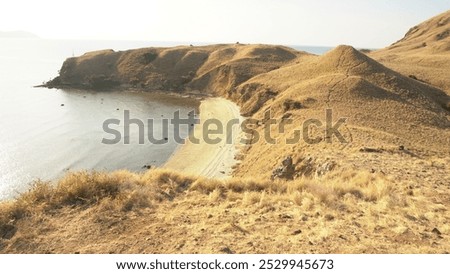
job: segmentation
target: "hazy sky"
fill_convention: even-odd
[[[359,47],[384,47],[401,38],[409,28],[426,19],[450,9],[450,0],[308,0],[155,0],[100,1],[88,0],[73,0],[69,1],[45,0],[34,1],[16,0],[0,0],[0,30],[24,30],[32,32],[44,38],[65,39],[112,39],[125,40],[223,42],[262,43],[300,45],[313,45],[334,46],[340,44],[348,44]]]

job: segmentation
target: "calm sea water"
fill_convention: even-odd
[[[123,110],[130,110],[131,117],[145,120],[153,118],[157,124],[162,116],[170,118],[176,110],[185,115],[198,106],[198,102],[181,98],[144,93],[134,93],[117,91],[97,93],[77,90],[51,90],[33,87],[56,76],[63,62],[67,57],[80,55],[86,52],[101,49],[123,50],[151,46],[172,46],[176,43],[165,43],[122,41],[97,41],[18,39],[0,39],[0,200],[11,198],[24,191],[36,180],[55,180],[69,170],[103,170],[107,171],[124,169],[141,172],[144,165],[158,166],[165,162],[178,146],[170,136],[173,130],[169,129],[169,143],[164,145],[154,145],[147,142],[143,145],[138,144],[137,126],[131,128],[131,144],[105,145],[101,143],[102,139],[112,137],[102,131],[103,122],[110,118],[117,118],[123,122]],[[295,46],[296,49],[320,54],[330,48]],[[154,136],[161,136],[161,127],[156,124]],[[186,136],[189,130],[182,128],[181,135]],[[119,130],[123,133],[123,129],[115,127]]]
[[[307,46],[295,45],[293,46],[289,46],[295,49],[300,51],[304,51],[318,55],[321,55],[334,48],[330,47],[318,46]]]
[[[102,126],[105,119],[116,118],[122,121],[121,126],[111,126],[123,133],[124,110],[129,110],[132,118],[145,120],[155,118],[155,136],[161,136],[161,126],[156,124],[163,117],[172,118],[174,111],[179,110],[182,116],[199,106],[197,101],[180,98],[146,93],[114,92],[104,92],[98,93],[73,90],[52,90],[32,87],[55,76],[65,58],[74,54],[79,55],[87,51],[108,48],[119,50],[149,46],[165,46],[160,44],[151,44],[143,42],[81,41],[55,41],[24,39],[20,40],[0,39],[0,199],[8,199],[25,190],[35,179],[55,180],[69,170],[105,170],[128,169],[134,171],[143,171],[142,166],[147,165],[158,166],[165,162],[178,146],[169,135],[168,145],[154,145],[146,141],[144,145],[138,144],[137,126],[131,127],[131,144],[106,145],[101,143],[103,138],[112,138],[109,134],[103,132]],[[182,128],[181,136],[187,136],[188,128]]]

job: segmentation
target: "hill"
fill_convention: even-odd
[[[319,57],[280,46],[258,45],[215,45],[199,47],[149,48],[118,52],[107,50],[88,53],[65,61],[58,77],[48,83],[48,87],[64,88],[160,90],[226,97],[238,104],[250,125],[244,129],[233,177],[229,179],[205,178],[201,176],[181,174],[176,171],[156,169],[141,174],[119,171],[112,173],[86,172],[70,173],[53,185],[39,182],[29,191],[14,201],[0,204],[0,250],[9,253],[33,252],[42,253],[312,253],[448,253],[450,226],[448,183],[450,179],[450,120],[447,69],[448,59],[448,12],[414,28],[400,41],[390,47],[367,55],[349,46],[340,46]],[[184,166],[209,154],[191,156]]]
[[[442,89],[450,95],[450,77],[447,76],[450,74],[450,10],[449,10],[418,25],[410,29],[402,39],[388,47],[371,53],[372,57],[385,65],[410,77]]]
[[[111,50],[105,50],[87,53],[82,56],[67,59],[62,66],[59,76],[47,84],[51,87],[78,87],[92,89],[104,89],[117,87],[136,88],[147,90],[187,91],[192,89],[215,94],[218,86],[222,93],[230,90],[234,87],[258,74],[275,69],[301,55],[305,54],[286,47],[278,46],[254,45],[216,45],[195,47],[189,46],[182,46],[170,48],[146,48],[134,50],[115,52]]]
[[[247,174],[269,174],[287,156],[295,157],[294,165],[298,168],[295,172],[302,176],[302,161],[311,156],[320,159],[312,168],[325,164],[332,159],[342,165],[354,164],[353,157],[358,157],[356,152],[363,147],[374,147],[398,152],[398,147],[405,147],[420,155],[446,155],[450,152],[449,111],[444,107],[450,98],[441,90],[419,82],[387,68],[364,54],[348,46],[340,46],[322,56],[301,56],[292,63],[281,68],[255,77],[237,87],[238,97],[234,99],[241,105],[244,112],[255,113],[252,117],[263,121],[257,129],[260,136],[264,136],[266,128],[264,124],[264,113],[269,109],[280,124],[285,120],[290,120],[282,132],[275,129],[271,130],[272,137],[281,141],[276,145],[262,141],[248,147],[236,174],[243,176]],[[304,140],[288,145],[283,141],[291,138],[296,130],[301,129],[302,122],[314,117],[323,122],[321,127],[317,128],[315,137],[321,138],[318,144],[306,144]],[[341,117],[347,117],[347,123],[341,130],[349,144],[344,144],[335,138],[325,139],[325,109],[332,109],[334,121]],[[258,108],[253,108],[255,101],[259,102]],[[377,164],[372,163],[368,166],[373,169]],[[267,98],[268,90],[272,96]]]

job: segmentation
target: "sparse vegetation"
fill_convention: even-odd
[[[332,109],[332,122],[343,116],[349,120],[340,129],[348,143],[333,141],[333,136],[321,137],[319,144],[270,144],[264,141],[243,143],[232,179],[221,180],[181,174],[173,171],[154,169],[142,174],[119,171],[110,174],[81,172],[69,174],[55,184],[38,182],[30,191],[21,195],[16,200],[0,204],[0,251],[11,253],[18,252],[163,253],[450,253],[450,222],[448,188],[450,170],[448,118],[450,83],[447,76],[450,71],[448,33],[443,28],[450,12],[441,15],[411,29],[404,38],[391,47],[371,52],[342,45],[321,56],[311,55],[280,46],[250,45],[220,45],[150,49],[143,49],[120,52],[100,51],[67,60],[54,84],[96,85],[88,78],[97,75],[99,84],[118,78],[124,85],[141,83],[147,90],[194,90],[231,99],[241,107],[241,112],[257,121],[253,134],[261,136],[269,131],[275,140],[290,140],[306,119],[324,116],[324,109]],[[282,129],[265,128],[266,110],[270,110],[275,119],[282,119]],[[178,163],[192,163],[186,159],[204,156],[202,162],[209,161],[204,152],[178,156]],[[317,137],[325,125],[317,124],[306,132]],[[227,108],[218,103],[217,109]]]
[[[448,214],[444,207],[432,203],[419,191],[411,195],[406,194],[405,183],[396,182],[381,174],[341,170],[332,172],[320,178],[299,178],[294,181],[250,179],[238,179],[221,180],[183,175],[172,171],[155,169],[140,175],[121,170],[113,173],[89,172],[69,173],[55,185],[39,182],[29,191],[10,202],[0,204],[0,247],[2,252],[15,253],[77,252],[114,253],[128,252],[169,253],[219,252],[225,246],[238,253],[291,253],[314,252],[320,253],[337,252],[443,252],[449,248],[445,234],[449,232]],[[435,228],[441,231],[439,237],[431,231]],[[430,245],[432,240],[437,246]]]
[[[154,52],[147,52],[142,55],[142,63],[145,65],[149,64],[155,60],[158,56],[158,54]]]

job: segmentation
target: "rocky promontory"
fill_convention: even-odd
[[[99,90],[120,88],[125,89],[133,89],[137,88],[141,90],[182,92],[191,91],[221,96],[238,101],[244,96],[248,89],[244,88],[237,90],[238,86],[248,80],[260,74],[275,70],[300,56],[309,54],[282,46],[229,44],[228,45],[192,46],[181,46],[170,48],[146,48],[124,51],[103,50],[87,53],[79,57],[68,58],[63,64],[58,77],[46,83],[47,88],[78,88]],[[270,98],[270,91],[268,91],[266,100]]]

